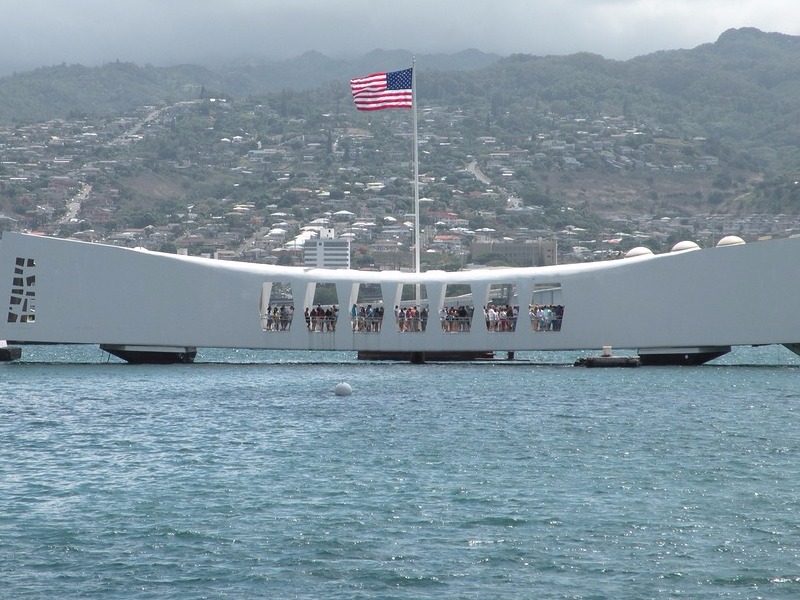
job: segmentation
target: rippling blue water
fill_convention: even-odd
[[[571,367],[575,354],[520,354],[514,363],[444,364],[361,363],[351,355],[201,350],[195,365],[128,366],[91,347],[25,347],[22,361],[0,366],[0,596],[71,598],[791,598],[800,597],[800,361],[782,347],[745,349],[700,368],[581,369]],[[332,387],[341,380],[352,385],[351,397],[334,396]]]

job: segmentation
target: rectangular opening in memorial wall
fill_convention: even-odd
[[[406,333],[419,333],[426,330],[430,310],[428,300],[427,288],[425,284],[403,284],[401,288],[400,303],[394,307],[394,313],[397,330]]]
[[[295,309],[292,285],[288,282],[267,282],[262,285],[261,310],[261,321],[263,331],[282,332],[290,331],[294,318]]]
[[[356,298],[356,302],[350,307],[350,321],[353,332],[358,333],[376,333],[381,330],[384,314],[384,303],[380,284],[371,284],[361,283],[358,287]]]
[[[528,308],[532,331],[539,332],[546,332],[561,331],[565,312],[561,284],[557,282],[537,282],[534,286],[531,302]]]
[[[340,307],[336,285],[330,282],[321,282],[315,284],[313,297],[311,306],[305,308],[307,315],[306,324],[310,332],[325,333],[332,333],[336,331],[339,315]]]
[[[510,282],[496,282],[489,285],[488,302],[484,310],[484,319],[487,331],[498,333],[510,333],[515,331],[519,309],[516,285]]]
[[[444,296],[444,305],[439,310],[439,319],[442,330],[448,333],[466,333],[471,331],[475,308],[472,286],[468,284],[451,283],[445,285]]]

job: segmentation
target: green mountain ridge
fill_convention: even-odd
[[[411,52],[376,50],[358,59],[349,61],[334,59],[312,51],[291,59],[280,61],[242,60],[220,66],[182,65],[167,67],[139,66],[132,63],[119,61],[96,67],[63,64],[45,67],[0,78],[0,124],[37,122],[79,114],[110,116],[122,114],[140,106],[180,100],[196,99],[202,87],[221,95],[241,97],[277,92],[288,89],[297,91],[310,90],[331,82],[348,82],[350,78],[383,68],[388,70],[406,68],[412,64]],[[463,70],[482,68],[497,61],[500,57],[473,50],[458,53],[419,56],[420,69]]]
[[[684,198],[675,203],[688,206],[686,198],[702,197],[709,203],[701,208],[732,212],[797,212],[795,183],[800,172],[800,103],[800,37],[743,28],[724,31],[716,41],[692,49],[666,50],[624,61],[609,60],[590,52],[561,56],[516,55],[500,57],[474,50],[448,55],[417,56],[417,95],[420,105],[460,116],[449,133],[466,156],[475,148],[479,136],[496,138],[498,148],[537,153],[537,140],[551,138],[567,144],[583,165],[583,172],[551,177],[544,190],[523,187],[536,178],[521,169],[520,192],[533,202],[540,192],[581,199],[594,189],[594,205],[605,203],[614,214],[623,196],[652,198],[655,206],[667,198]],[[242,60],[218,66],[182,65],[158,68],[117,61],[97,67],[62,64],[0,78],[0,124],[20,124],[86,116],[111,119],[140,108],[216,96],[270,106],[280,118],[266,129],[287,137],[295,128],[284,121],[290,117],[308,122],[310,129],[295,134],[317,134],[321,115],[335,112],[340,120],[360,123],[350,105],[349,78],[382,69],[400,69],[411,65],[412,53],[401,50],[378,50],[353,60],[334,59],[313,51],[284,61]],[[660,177],[659,190],[619,175],[593,152],[581,152],[580,144],[591,143],[593,128],[609,119],[637,129],[637,136],[627,136],[631,151],[644,155],[640,145],[671,149],[676,164],[707,155],[718,163],[711,190]],[[159,155],[186,159],[198,151],[188,140],[210,140],[187,121],[160,142]],[[591,182],[592,178],[607,182],[604,194]],[[442,167],[441,176],[460,164],[452,160]],[[230,115],[224,121],[240,120],[245,128],[248,118]],[[199,118],[196,126],[206,131],[207,122]]]
[[[503,58],[473,50],[451,55],[423,55],[418,58],[418,96],[420,103],[487,104],[511,114],[535,103],[544,103],[560,114],[616,115],[635,117],[674,136],[719,138],[751,153],[766,171],[779,173],[800,167],[800,61],[800,37],[743,28],[722,32],[717,41],[686,50],[666,50],[624,61],[610,60],[588,53],[560,56],[513,55]],[[344,98],[349,78],[380,69],[400,69],[411,64],[411,52],[377,50],[356,60],[332,59],[314,51],[285,61],[241,61],[217,67],[186,65],[160,68],[117,62],[91,68],[75,65],[60,65],[0,78],[0,123],[25,123],[79,115],[114,116],[144,105],[198,98],[200,90],[235,98],[250,97],[290,90],[305,91],[333,84]]]

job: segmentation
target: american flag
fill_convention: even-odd
[[[404,70],[374,73],[364,77],[351,79],[350,84],[355,104],[358,110],[367,111],[396,108],[413,108],[412,81],[412,68]]]

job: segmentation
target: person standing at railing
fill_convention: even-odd
[[[498,315],[494,305],[490,304],[487,309],[487,314],[488,330],[493,332],[497,331],[498,321]]]
[[[543,322],[545,331],[551,331],[554,315],[552,308],[553,307],[547,306],[543,308]]]
[[[458,323],[458,328],[460,332],[466,332],[470,331],[470,315],[469,311],[466,306],[462,306],[457,309]]]

